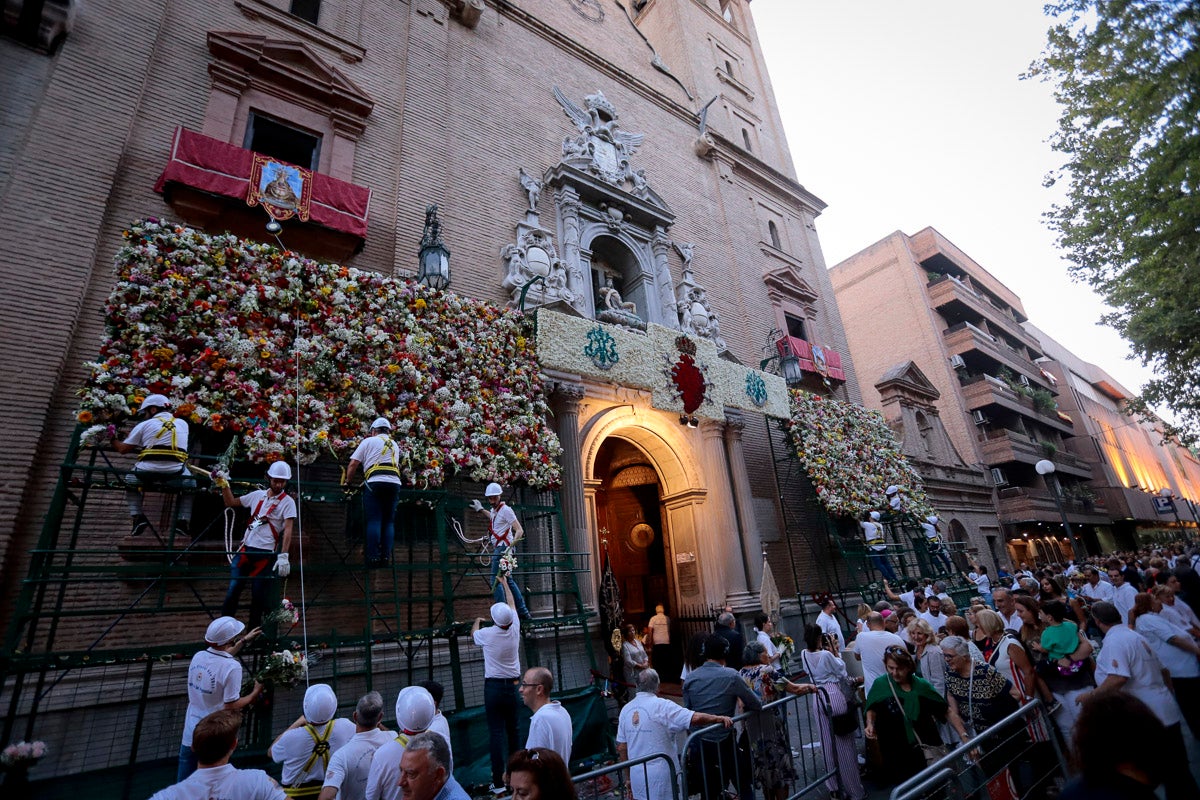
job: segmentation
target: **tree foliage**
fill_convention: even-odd
[[[1067,158],[1061,171],[1046,178],[1049,184],[1060,178],[1068,181],[1065,202],[1056,205],[1046,215],[1070,264],[1073,278],[1091,285],[1114,310],[1102,319],[1117,329],[1156,376],[1145,386],[1139,405],[1170,408],[1181,434],[1192,441],[1200,434],[1200,202],[1196,194],[1200,173],[1200,5],[1193,0],[1063,0],[1046,7],[1056,20],[1048,33],[1047,49],[1027,74],[1053,82],[1062,113],[1051,144]]]

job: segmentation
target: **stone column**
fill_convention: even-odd
[[[554,196],[558,211],[560,235],[569,288],[576,297],[575,308],[589,317],[596,302],[591,293],[591,280],[584,270],[580,260],[581,238],[580,218],[581,204],[578,192],[570,186],[562,186],[555,191]]]
[[[752,495],[742,445],[742,436],[745,425],[743,413],[733,409],[727,409],[724,436],[725,447],[733,491],[733,498],[740,530],[742,564],[750,592],[761,585],[762,574],[761,561],[762,547],[756,522]]]
[[[585,389],[581,384],[563,381],[557,381],[550,399],[556,422],[556,431],[563,449],[561,502],[569,550],[575,553],[590,553],[591,549],[582,465],[582,457],[579,430],[579,405],[585,394]],[[586,607],[595,607],[594,583],[586,573],[579,573],[576,577],[579,585],[581,598]],[[599,564],[593,561],[589,563],[593,572],[598,572]],[[582,566],[584,559],[578,558],[575,566]]]
[[[656,282],[659,293],[662,325],[678,329],[679,325],[679,316],[673,292],[673,283],[671,277],[668,258],[671,247],[671,240],[667,237],[666,232],[661,226],[656,226],[651,242],[651,246],[655,262]]]
[[[706,583],[710,602],[721,602],[734,595],[747,594],[748,588],[739,538],[733,494],[723,440],[724,423],[717,420],[701,420],[700,429],[702,440],[700,451],[707,491],[703,512],[704,521],[696,538],[706,561],[701,566],[706,576],[712,576]]]

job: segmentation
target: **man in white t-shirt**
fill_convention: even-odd
[[[168,482],[180,490],[176,519],[176,529],[179,536],[188,537],[193,501],[192,491],[197,485],[187,467],[189,432],[187,421],[175,417],[170,411],[171,401],[162,394],[150,394],[141,403],[138,413],[145,418],[135,426],[124,440],[114,442],[113,447],[119,454],[138,453],[133,469],[125,476],[127,502],[131,519],[131,535],[136,536],[152,527],[143,510],[143,486],[161,486]]]
[[[401,730],[393,739],[380,747],[375,753],[368,776],[366,791],[366,800],[399,800],[401,793],[398,783],[400,776],[400,761],[411,738],[427,730],[437,712],[434,698],[428,690],[418,686],[409,686],[399,692],[395,706],[397,725]]]
[[[222,615],[231,616],[236,614],[241,594],[248,582],[251,586],[250,625],[255,628],[260,624],[269,596],[272,567],[280,578],[290,575],[289,552],[297,510],[295,500],[287,494],[286,487],[293,474],[287,462],[276,461],[268,469],[269,490],[258,489],[236,499],[226,478],[219,476],[213,478],[221,489],[225,506],[229,508],[248,508],[251,514],[240,546],[231,563],[231,579],[222,607]]]
[[[210,800],[214,798],[227,798],[241,800],[286,800],[287,795],[267,773],[256,769],[236,769],[228,762],[238,743],[237,735],[242,721],[242,712],[235,709],[222,709],[207,716],[196,724],[192,740],[199,768],[185,779],[154,794],[150,800]]]
[[[857,635],[853,646],[860,658],[864,675],[864,687],[868,692],[875,679],[886,674],[884,659],[886,649],[891,646],[898,646],[906,649],[904,641],[896,634],[886,631],[884,617],[878,612],[871,612],[866,618],[867,629]]]
[[[997,612],[1004,622],[1005,629],[1019,632],[1023,626],[1023,622],[1017,610],[1017,603],[1010,589],[1001,587],[996,589],[993,593],[993,598]]]
[[[1093,566],[1084,567],[1086,582],[1080,591],[1080,595],[1089,603],[1099,601],[1112,602],[1113,588],[1111,584],[1101,580],[1099,571]]]
[[[845,646],[845,640],[839,624],[835,615],[837,609],[836,602],[830,597],[826,597],[822,605],[816,621],[823,634],[827,635],[837,642],[839,650]]]
[[[268,750],[268,756],[276,763],[282,764],[282,784],[290,789],[307,788],[318,794],[323,782],[326,769],[333,754],[350,740],[355,733],[355,724],[347,719],[335,719],[338,703],[334,690],[328,684],[312,684],[306,691],[303,702],[303,714],[276,738]]]
[[[494,603],[490,611],[493,627],[482,627],[485,619],[477,618],[471,630],[472,640],[483,649],[484,671],[484,705],[489,734],[489,749],[492,777],[491,793],[498,795],[506,793],[504,775],[509,757],[518,748],[517,727],[517,687],[522,673],[519,662],[520,622],[510,600],[510,604]]]
[[[658,754],[665,755],[672,761],[679,775],[679,746],[678,735],[693,725],[699,727],[721,723],[728,729],[732,724],[731,718],[690,710],[670,700],[656,696],[661,680],[656,670],[650,668],[640,671],[637,680],[637,695],[621,709],[616,738],[619,760],[626,761]],[[630,769],[630,784],[634,800],[657,800],[676,796],[675,788],[671,786],[669,767],[663,761],[656,759]]]
[[[495,602],[505,602],[505,586],[511,595],[515,610],[521,620],[528,621],[531,617],[520,589],[510,573],[500,574],[503,557],[510,551],[515,552],[516,543],[523,537],[523,528],[511,507],[506,504],[502,497],[502,487],[493,481],[485,489],[485,495],[490,507],[485,509],[477,499],[472,501],[472,509],[487,515],[489,519],[490,543],[492,550],[490,568],[490,578]]]
[[[927,610],[918,616],[928,623],[936,635],[945,625],[947,616],[941,612],[942,600],[941,595],[936,594],[928,598],[927,603]]]
[[[563,758],[563,762],[569,765],[573,738],[573,725],[570,715],[560,702],[550,699],[553,686],[553,676],[549,669],[542,667],[531,667],[525,673],[519,685],[519,689],[523,702],[533,713],[530,722],[526,748],[544,747],[555,751]]]
[[[223,709],[239,710],[253,701],[263,691],[263,685],[256,682],[252,691],[244,697],[239,697],[242,683],[242,667],[236,656],[245,644],[261,634],[261,630],[256,628],[237,641],[245,627],[244,623],[225,615],[212,621],[206,629],[205,639],[208,647],[194,655],[189,665],[187,680],[188,704],[185,715],[176,781],[181,782],[196,770],[198,761],[192,749],[194,729],[200,721],[213,712]]]
[[[1093,619],[1104,635],[1102,646],[1096,658],[1095,678],[1097,685],[1096,692],[1124,690],[1146,703],[1166,727],[1162,763],[1170,766],[1163,771],[1166,795],[1170,800],[1200,797],[1200,789],[1191,772],[1181,726],[1182,716],[1175,698],[1164,681],[1164,668],[1145,638],[1129,627],[1113,603],[1098,600],[1091,608]],[[1080,704],[1089,693],[1082,693],[1075,701]]]
[[[1133,607],[1137,592],[1136,588],[1125,580],[1125,575],[1119,568],[1109,568],[1108,575],[1112,588],[1112,596],[1110,601],[1116,608],[1123,622],[1128,623],[1130,611]]]
[[[363,502],[365,518],[365,533],[364,556],[368,568],[383,567],[390,565],[394,539],[394,518],[401,485],[400,472],[400,446],[390,437],[391,425],[387,418],[379,417],[372,423],[370,436],[364,438],[352,454],[346,472],[346,484],[351,485],[360,467],[364,472]]]
[[[394,734],[382,727],[383,701],[379,692],[371,691],[360,699],[353,715],[356,731],[353,737],[331,757],[318,800],[365,800],[367,782],[372,761],[377,750],[394,738]]]

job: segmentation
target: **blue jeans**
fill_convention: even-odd
[[[883,578],[891,582],[896,581],[896,575],[885,552],[868,551],[869,558],[876,570],[880,572]]]
[[[517,728],[518,701],[516,687],[517,678],[509,679],[485,678],[485,712],[489,735],[489,748],[493,786],[503,786],[508,759],[518,747]],[[507,749],[505,749],[505,737],[507,737]]]
[[[231,566],[231,579],[222,608],[222,616],[236,616],[240,596],[247,582],[251,583],[251,598],[249,628],[259,627],[268,602],[270,583],[274,576],[272,570],[275,560],[275,554],[268,550],[247,547],[234,556]]]
[[[491,559],[491,581],[495,602],[505,603],[506,599],[504,595],[503,587],[498,579],[500,563],[507,547],[497,547],[493,552]],[[516,582],[510,573],[507,579],[508,586],[512,594],[515,606],[519,617],[523,619],[528,618],[530,614],[522,594]]]
[[[370,481],[366,483],[363,497],[366,521],[365,540],[365,558],[368,563],[384,560],[390,560],[394,542],[394,521],[400,485],[381,481]]]
[[[955,571],[944,547],[941,543],[929,544],[930,564],[936,567],[940,561],[947,575]]]
[[[177,783],[182,782],[184,780],[198,769],[198,762],[193,750],[190,746],[181,744],[179,756],[177,775]]]

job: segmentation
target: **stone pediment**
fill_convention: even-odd
[[[817,292],[800,274],[797,270],[789,265],[772,270],[764,274],[763,280],[768,289],[768,293],[773,302],[788,300],[804,306],[813,304],[818,300],[819,296]]]
[[[210,73],[223,72],[227,77],[230,70],[240,72],[253,83],[261,83],[287,90],[303,105],[328,113],[329,109],[338,109],[359,120],[364,120],[373,110],[374,100],[339,70],[328,63],[307,46],[299,41],[273,39],[251,33],[210,31],[207,36],[208,47],[216,62],[210,66]]]
[[[650,190],[645,196],[637,196],[576,167],[561,163],[547,170],[543,178],[544,184],[554,188],[570,185],[585,203],[604,210],[613,217],[616,225],[627,220],[652,231],[657,226],[667,229],[674,223],[675,215],[661,198]]]
[[[888,370],[874,386],[883,395],[885,389],[892,387],[901,388],[911,395],[915,395],[929,402],[935,401],[940,397],[940,393],[917,366],[911,361],[907,361]]]

